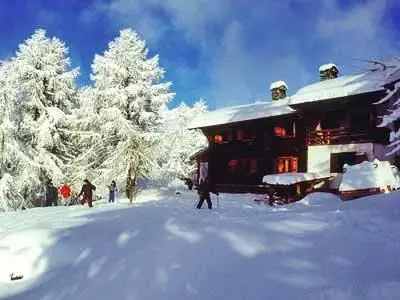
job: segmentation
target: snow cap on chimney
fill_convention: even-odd
[[[339,71],[338,67],[334,64],[333,63],[329,63],[327,64],[322,65],[319,67],[320,79],[322,81],[337,78],[338,76]]]
[[[275,81],[277,82],[273,82],[270,86],[270,88],[272,95],[272,100],[276,100],[283,99],[286,97],[286,92],[288,89],[288,87],[284,81]]]

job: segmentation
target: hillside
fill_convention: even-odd
[[[400,193],[395,193],[343,203],[336,196],[319,193],[313,194],[298,203],[286,206],[272,207],[255,204],[253,195],[221,195],[219,208],[197,210],[193,208],[197,194],[185,191],[179,195],[166,191],[149,191],[139,197],[139,203],[131,205],[122,203],[112,205],[97,203],[93,209],[78,207],[39,208],[0,215],[0,299],[41,299],[45,300],[84,299],[272,299],[332,299],[336,300],[359,299],[400,299],[400,241],[398,233],[400,229]],[[25,275],[21,281],[9,281],[12,272]]]

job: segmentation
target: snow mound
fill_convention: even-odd
[[[172,190],[186,190],[187,188],[187,187],[183,181],[179,179],[175,179],[169,183],[168,184],[168,188]]]
[[[400,180],[398,171],[396,167],[391,165],[388,161],[380,161],[376,159],[373,162],[365,161],[359,164],[351,166],[345,164],[344,167],[345,172],[344,172],[342,181],[339,187],[339,191],[348,191],[360,189],[379,188],[387,190],[388,185],[392,189],[400,188]]]
[[[316,192],[317,193],[313,193],[309,194],[297,203],[299,204],[309,206],[318,206],[323,205],[326,207],[335,207],[339,206],[342,202],[341,198],[338,196],[330,193],[326,193]]]

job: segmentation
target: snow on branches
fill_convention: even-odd
[[[385,102],[390,101],[391,107],[387,114],[382,117],[382,121],[377,127],[389,127],[392,131],[390,135],[390,143],[389,147],[392,149],[388,153],[388,155],[396,154],[400,154],[400,59],[394,59],[390,65],[391,70],[386,79],[385,78],[385,83],[392,88],[387,90],[387,95],[382,99],[375,104],[380,104]]]
[[[21,44],[14,58],[3,64],[0,76],[1,98],[0,102],[2,117],[0,133],[2,137],[2,160],[0,186],[0,209],[5,210],[26,206],[34,200],[46,181],[52,180],[55,184],[59,184],[65,179],[65,163],[70,157],[69,138],[64,131],[68,126],[69,115],[71,110],[76,104],[75,97],[76,93],[75,80],[78,74],[78,69],[71,69],[66,46],[59,39],[47,37],[44,30],[39,29],[31,37]]]
[[[31,206],[42,192],[47,181],[52,181],[56,186],[66,181],[78,188],[83,179],[87,178],[97,184],[99,193],[105,193],[107,184],[114,179],[132,201],[137,193],[137,182],[144,179],[168,181],[178,177],[187,176],[193,166],[188,157],[208,143],[200,132],[186,130],[189,121],[206,110],[204,102],[199,100],[192,108],[182,103],[178,108],[169,110],[167,105],[174,96],[170,91],[171,83],[163,81],[164,71],[159,65],[159,56],[149,57],[145,42],[131,29],[122,30],[119,36],[109,43],[108,48],[103,54],[95,56],[92,66],[92,85],[77,90],[75,82],[80,71],[72,67],[65,44],[57,38],[47,36],[44,30],[39,29],[29,38],[21,44],[14,57],[8,61],[0,63],[0,211],[12,210]]]
[[[140,39],[136,32],[130,29],[121,31],[119,36],[109,43],[108,48],[103,55],[96,55],[92,67],[92,73],[91,77],[94,83],[91,93],[90,106],[85,108],[88,113],[86,117],[91,120],[96,133],[98,133],[97,138],[87,137],[92,140],[89,151],[86,151],[86,162],[91,164],[96,175],[96,182],[107,182],[115,178],[120,184],[129,182],[130,187],[125,188],[128,191],[136,185],[136,180],[140,178],[153,178],[152,170],[157,167],[156,156],[156,149],[162,137],[159,130],[161,123],[160,110],[173,98],[174,94],[169,92],[171,82],[162,82],[164,71],[159,65],[157,56],[148,59],[148,51],[144,41]],[[94,152],[97,156],[96,161],[92,161]],[[81,101],[85,100],[81,95]]]
[[[34,154],[34,160],[40,166],[39,173],[31,176],[41,177],[41,181],[46,180],[52,180],[56,184],[60,184],[64,179],[64,163],[69,159],[68,139],[63,130],[67,125],[69,115],[76,102],[75,98],[76,94],[75,81],[78,74],[78,69],[71,69],[66,46],[58,38],[47,38],[45,30],[37,30],[29,39],[20,45],[12,64],[15,84],[19,91],[22,104],[20,129],[22,133],[24,146]]]
[[[159,149],[159,163],[162,171],[160,177],[165,181],[177,178],[182,178],[187,177],[195,168],[192,161],[190,161],[190,156],[208,145],[207,140],[200,130],[188,130],[187,128],[191,120],[208,110],[202,98],[191,107],[190,107],[183,103],[178,107],[174,109],[165,111],[163,115],[163,124],[162,129],[163,139]]]

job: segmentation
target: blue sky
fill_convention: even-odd
[[[167,79],[173,81],[173,89],[177,95],[171,106],[183,101],[191,103],[203,96],[210,109],[253,102],[259,98],[269,98],[269,86],[272,81],[285,80],[289,87],[289,92],[293,93],[303,85],[319,80],[318,68],[322,63],[333,62],[339,66],[341,74],[363,71],[367,66],[354,58],[371,59],[385,59],[400,54],[400,0],[265,0],[261,1],[247,0],[36,0],[0,0],[0,58],[4,59],[13,55],[19,43],[31,35],[36,28],[45,28],[50,36],[57,36],[66,42],[70,49],[73,65],[81,67],[80,85],[89,83],[90,65],[95,53],[102,53],[110,40],[114,38],[122,28],[131,27],[140,33],[147,42],[151,54],[159,53],[161,65],[165,68]]]

